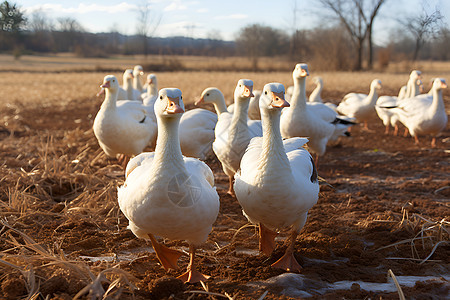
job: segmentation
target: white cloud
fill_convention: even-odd
[[[113,5],[105,5],[91,4],[81,3],[75,7],[68,7],[67,5],[55,4],[51,4],[49,3],[30,6],[25,8],[26,11],[32,12],[38,10],[49,12],[49,11],[61,13],[69,13],[73,14],[75,13],[82,14],[95,12],[110,13],[112,14],[135,10],[138,9],[136,5],[125,3],[127,2],[123,2]]]
[[[174,1],[176,2],[173,2],[164,8],[164,11],[173,11],[186,10],[187,8],[188,7],[180,3],[182,2]]]
[[[200,13],[206,13],[210,11],[206,8],[200,8],[202,9],[198,9],[197,12]]]
[[[244,14],[231,14],[233,15],[223,16],[218,16],[214,19],[220,20],[235,19],[244,19],[249,17],[248,15]]]

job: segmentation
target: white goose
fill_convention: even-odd
[[[426,95],[421,95],[408,99],[408,101],[401,101],[396,108],[391,109],[399,118],[403,125],[405,125],[409,132],[415,139],[415,144],[419,143],[418,135],[432,135],[431,147],[436,147],[436,136],[438,136],[441,131],[445,129],[448,120],[442,96],[442,89],[448,87],[444,78],[435,78],[432,88],[432,96]]]
[[[323,103],[323,101],[321,97],[321,93],[323,88],[323,81],[321,77],[317,76],[316,76],[314,77],[313,78],[313,83],[317,85],[316,86],[314,90],[311,93],[308,100],[310,101],[308,102],[314,102]]]
[[[215,134],[214,131],[218,118],[217,114],[205,109],[199,108],[195,108],[184,113],[180,121],[180,144],[183,155],[197,158],[204,160],[213,154],[212,145],[215,138]]]
[[[130,222],[128,227],[139,238],[150,238],[154,249],[160,262],[165,269],[177,269],[177,260],[182,253],[166,247],[158,242],[154,235],[160,236],[174,240],[185,240],[189,243],[190,255],[190,261],[186,272],[178,277],[184,281],[192,283],[206,280],[208,277],[196,270],[195,255],[196,248],[206,241],[219,212],[219,197],[214,186],[214,177],[210,168],[204,163],[196,159],[183,157],[181,152],[178,133],[179,123],[184,108],[180,89],[169,88],[160,90],[158,99],[155,104],[155,111],[158,122],[158,138],[155,152],[140,154],[129,162],[126,172],[126,180],[123,186],[118,189],[118,200],[121,210]]]
[[[147,88],[145,93],[142,94],[143,103],[146,105],[153,105],[156,100],[158,96],[158,85],[157,76],[152,73],[147,75],[147,79],[146,84]]]
[[[251,138],[262,132],[250,127],[247,122],[248,120],[247,114],[249,103],[249,98],[252,97],[253,81],[246,79],[240,79],[238,82],[234,92],[235,110],[233,114],[225,110],[225,112],[220,99],[223,99],[223,94],[216,89],[212,92],[207,89],[202,94],[202,101],[207,102],[214,102],[215,108],[222,111],[219,115],[215,130],[215,139],[213,143],[213,150],[220,161],[224,172],[229,178],[229,188],[228,193],[234,196],[233,185],[234,175],[239,168],[240,161]]]
[[[123,74],[123,84],[121,88],[119,90],[118,96],[118,100],[141,100],[141,93],[134,89],[133,86],[133,81],[134,77],[132,69],[126,69]]]
[[[142,103],[137,101],[117,101],[119,87],[119,83],[116,77],[112,75],[105,76],[101,86],[105,93],[105,98],[95,118],[93,126],[94,133],[101,147],[108,157],[114,157],[122,154],[121,161],[124,157],[123,156],[129,157],[141,153],[149,143],[156,135],[156,124],[151,119]]]
[[[336,136],[343,134],[352,123],[348,121],[338,119],[336,112],[325,105],[321,103],[307,103],[306,96],[306,78],[309,74],[307,64],[300,63],[295,66],[293,73],[294,87],[292,95],[290,107],[283,109],[281,117],[281,123],[280,125],[281,133],[284,138],[299,137],[308,137],[309,141],[308,145],[313,152],[316,153],[316,163],[319,156],[323,155],[326,150],[326,146],[329,140]],[[348,124],[341,126],[341,122]]]
[[[133,82],[133,88],[142,94],[143,92],[143,87],[142,83],[141,78],[144,74],[144,71],[142,66],[140,65],[136,65],[133,70],[133,77],[134,75]]]
[[[261,251],[267,255],[271,254],[275,246],[275,231],[291,228],[290,242],[283,257],[271,265],[289,271],[300,271],[301,267],[293,256],[296,237],[305,224],[308,210],[318,201],[319,186],[317,178],[317,174],[312,157],[302,146],[308,141],[304,138],[294,138],[283,140],[280,131],[280,118],[281,108],[289,105],[284,99],[284,86],[279,83],[271,83],[265,85],[260,101],[260,105],[263,127],[263,136],[252,139],[241,161],[240,170],[235,176],[235,182],[234,187],[237,198],[247,218],[251,222],[259,225],[260,234],[259,241]]]
[[[154,104],[158,96],[158,86],[157,79],[155,74],[148,74],[147,77],[147,89],[146,93],[141,94],[141,98],[143,99],[143,104],[146,108],[149,113],[150,116],[154,121],[156,124],[156,117],[154,111]]]
[[[250,120],[261,120],[260,112],[259,107],[259,98],[261,94],[262,91],[258,90],[253,90],[253,95],[250,99],[248,111],[248,116]],[[228,106],[227,110],[231,113],[235,112],[234,111],[234,103],[233,103]]]
[[[323,81],[321,77],[316,75],[313,79],[313,83],[317,84],[316,85],[315,89],[312,91],[308,99],[310,104],[311,103],[323,103],[327,106],[335,111],[336,111],[337,106],[333,103],[329,102],[324,102],[321,96],[321,93],[323,89]]]
[[[368,131],[368,121],[375,113],[375,105],[377,101],[378,97],[378,91],[381,87],[381,81],[378,79],[374,79],[371,83],[370,87],[370,91],[368,95],[360,93],[350,93],[344,96],[344,97],[337,107],[337,111],[342,114],[355,119],[359,122],[364,122],[364,129]]]
[[[376,103],[375,108],[376,112],[378,116],[382,121],[385,128],[385,134],[389,133],[390,126],[394,127],[394,133],[395,137],[398,133],[398,124],[399,120],[396,114],[390,109],[397,106],[400,102],[420,94],[420,89],[421,79],[420,81],[421,72],[417,70],[413,70],[410,75],[407,85],[401,88],[397,97],[393,96],[383,96],[379,97]]]
[[[227,108],[225,99],[223,93],[217,88],[213,87],[209,87],[204,90],[201,95],[200,99],[195,102],[195,105],[198,105],[202,103],[212,103],[218,116],[223,113],[231,114],[229,116],[233,115],[234,107],[234,104],[231,111],[228,110],[231,105]],[[252,135],[255,136],[262,136],[262,129],[261,120],[257,120],[247,119],[247,124]],[[255,97],[250,97],[253,98]],[[259,103],[258,106],[259,108]]]

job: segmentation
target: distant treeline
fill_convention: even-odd
[[[256,70],[258,57],[268,56],[285,57],[294,61],[302,60],[315,62],[316,67],[325,67],[331,70],[351,70],[355,52],[345,31],[341,28],[334,28],[306,30],[297,31],[295,35],[288,35],[279,30],[258,25],[260,30],[256,33],[265,38],[251,40],[242,34],[234,41],[226,41],[215,39],[197,39],[186,37],[169,37],[165,38],[134,36],[123,35],[117,32],[103,33],[92,33],[74,30],[68,31],[45,30],[41,31],[21,31],[13,36],[7,32],[0,30],[0,53],[11,53],[19,57],[24,54],[72,52],[81,57],[107,57],[119,54],[128,55],[141,54],[217,56],[250,56],[255,62]],[[399,31],[386,47],[375,47],[375,60],[379,67],[387,66],[391,61],[407,60],[413,55],[415,40]],[[444,29],[438,38],[431,40],[422,47],[419,60],[450,60],[450,30]]]
[[[373,18],[362,27],[357,21],[365,20],[360,8],[356,7],[361,17],[353,20],[351,14],[339,22],[306,30],[282,30],[258,24],[250,24],[236,33],[235,41],[223,41],[220,37],[220,33],[210,35],[209,39],[197,39],[186,37],[176,37],[160,38],[151,36],[147,31],[134,35],[124,35],[113,29],[107,33],[88,33],[74,18],[61,18],[55,23],[48,19],[44,13],[36,12],[28,19],[17,4],[4,1],[0,4],[0,53],[11,53],[18,59],[22,54],[71,52],[81,57],[108,57],[116,55],[184,55],[226,57],[241,56],[248,57],[254,71],[259,70],[259,57],[274,57],[294,62],[307,61],[317,69],[330,70],[357,70],[375,68],[385,68],[393,61],[418,60],[434,60],[445,61],[450,59],[450,28],[444,23],[440,22],[443,17],[437,9],[432,15],[427,14],[409,18],[396,30],[390,32],[389,42],[383,47],[375,46],[372,36]],[[334,2],[330,0],[321,0],[325,4],[334,8]],[[345,2],[355,9],[353,1]],[[378,0],[379,5],[375,9],[379,8],[384,1]],[[354,27],[360,31],[349,30]]]

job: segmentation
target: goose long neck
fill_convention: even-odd
[[[243,130],[247,130],[248,132],[247,118],[249,103],[249,101],[245,101],[245,100],[239,97],[238,97],[235,102],[234,112],[232,118],[229,130],[229,137],[233,138],[237,136],[238,132],[240,132]]]
[[[150,85],[149,85],[147,89],[147,94],[148,98],[150,98],[155,97],[158,93],[156,85],[152,85],[154,84]]]
[[[417,96],[419,93],[420,95],[420,87],[417,83],[417,79],[411,78],[410,78],[407,83],[407,91],[405,97],[405,98],[409,98]]]
[[[445,111],[445,108],[442,96],[442,90],[440,89],[432,89],[433,100],[431,105],[429,109],[430,113],[434,114],[438,111]]]
[[[125,89],[127,93],[127,99],[128,99],[132,100],[133,98],[133,88],[132,79],[130,78],[131,79],[127,79],[125,86]]]
[[[302,77],[298,78],[294,77],[294,87],[292,97],[290,104],[292,109],[295,110],[303,110],[306,106],[306,77]]]
[[[105,91],[105,98],[103,102],[101,107],[104,109],[116,109],[118,94],[116,90],[116,92],[112,92],[109,88],[106,88]]]
[[[371,105],[375,105],[376,101],[377,101],[378,97],[377,89],[375,87],[371,87],[370,91],[368,95],[368,98]]]
[[[133,81],[133,86],[136,90],[141,91],[142,91],[142,85],[140,77],[141,77],[140,75],[136,75]]]
[[[313,101],[319,102],[321,100],[321,96],[322,86],[321,82],[319,80],[316,87],[310,95],[309,100],[310,101],[315,100]]]
[[[159,117],[157,119],[158,131],[154,162],[156,168],[167,168],[171,165],[182,167],[184,166],[182,154],[180,146],[179,137],[179,124],[180,118],[165,118],[164,120]]]
[[[275,173],[279,173],[283,170],[290,170],[290,164],[285,151],[280,129],[280,119],[281,111],[277,109],[272,110],[261,110],[262,127],[263,131],[262,144],[262,151],[260,155],[258,167],[261,171],[261,174]]]
[[[226,105],[224,96],[221,94],[222,95],[218,95],[216,100],[213,103],[215,110],[217,114],[218,115],[219,115],[224,112],[228,112],[227,106]]]

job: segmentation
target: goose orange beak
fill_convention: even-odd
[[[177,104],[169,98],[169,105],[167,109],[166,109],[169,114],[185,113],[184,112],[184,110]]]
[[[204,98],[202,95],[202,97],[194,102],[195,105],[199,105],[199,104],[204,102]]]
[[[244,86],[244,90],[243,95],[245,97],[254,97],[254,94],[252,92],[253,87],[251,86]]]
[[[107,81],[105,82],[101,85],[99,86],[102,88],[110,88],[110,81]]]
[[[306,70],[302,69],[300,73],[300,76],[304,77],[309,76],[309,72]]]
[[[278,93],[274,92],[272,94],[272,101],[271,105],[278,108],[289,107],[290,105],[284,98],[284,93],[282,92]]]

